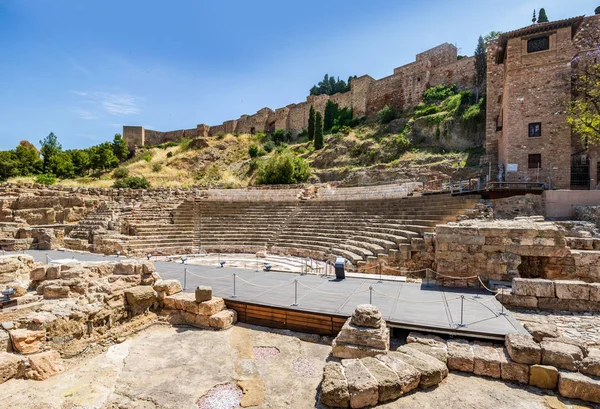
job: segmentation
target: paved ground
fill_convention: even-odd
[[[217,384],[243,382],[248,389],[249,406],[259,409],[326,409],[317,402],[323,367],[332,348],[326,345],[304,342],[295,337],[243,325],[237,325],[231,329],[220,332],[158,326],[153,327],[99,353],[67,361],[67,371],[45,381],[14,379],[0,385],[0,408],[39,409],[198,409],[197,401]],[[453,372],[438,387],[422,391],[416,390],[395,401],[377,407],[381,409],[436,409],[442,407],[448,409],[584,409],[571,401],[553,396],[553,392]],[[232,408],[213,401],[209,408]],[[270,347],[275,353],[265,354],[262,347]]]
[[[508,333],[526,331],[509,313],[501,314],[502,308],[492,295],[481,294],[465,289],[449,289],[431,285],[372,279],[350,278],[339,280],[329,277],[270,272],[182,264],[173,262],[155,262],[157,270],[164,279],[179,279],[190,292],[198,285],[211,285],[216,296],[267,305],[350,316],[357,304],[371,303],[379,308],[390,325],[422,327],[441,330],[474,333],[493,336],[503,336]],[[50,260],[68,259],[73,258],[84,261],[117,260],[116,256],[111,256],[53,251],[26,251],[38,261],[44,261],[47,255]]]

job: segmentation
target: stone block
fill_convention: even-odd
[[[377,381],[378,386],[379,402],[384,402],[396,399],[402,395],[402,391],[400,385],[400,380],[398,376],[394,371],[379,360],[373,357],[361,358],[363,364]]]
[[[595,403],[600,403],[600,379],[597,379],[589,377],[580,373],[561,371],[560,373],[558,387],[560,394],[565,397],[579,399]]]
[[[70,294],[70,287],[66,286],[52,284],[43,287],[43,295],[45,299],[50,299],[69,298]]]
[[[341,361],[347,381],[350,398],[350,408],[363,408],[369,406],[373,406],[377,404],[379,400],[379,390],[377,381],[359,359],[354,359],[346,360],[347,359]]]
[[[590,296],[590,288],[587,283],[577,281],[563,280],[559,280],[554,282],[556,297],[560,299],[567,300],[589,300]]]
[[[554,282],[550,280],[538,279],[514,278],[512,282],[512,293],[516,295],[525,296],[546,297],[548,298],[555,297],[555,293]]]
[[[477,375],[493,377],[500,380],[501,374],[500,358],[496,348],[492,344],[477,342],[475,342],[473,346],[474,360],[474,368],[473,373]]]
[[[580,367],[580,372],[587,375],[593,376],[600,377],[600,349],[593,348],[588,351],[588,355],[582,360]]]
[[[524,324],[525,329],[533,336],[533,340],[538,343],[542,341],[545,338],[556,338],[560,335],[557,327],[553,324],[547,324],[528,322]]]
[[[419,386],[421,374],[416,368],[391,354],[382,354],[375,357],[395,372],[399,379],[399,386],[402,393],[406,393],[415,389]]]
[[[556,298],[538,298],[538,307],[540,310],[559,311],[569,311],[570,305],[569,306],[570,300],[563,300]]]
[[[152,307],[158,300],[157,294],[151,286],[137,286],[135,287],[129,288],[124,291],[125,297],[129,306],[133,314],[140,314],[146,311]]]
[[[42,281],[46,279],[46,267],[44,266],[38,266],[30,271],[30,280],[35,281]]]
[[[210,300],[199,303],[198,306],[198,314],[200,315],[211,316],[225,309],[225,304],[223,298],[214,297]]]
[[[46,269],[46,279],[48,280],[52,280],[59,279],[60,277],[61,268],[60,265],[48,265]]]
[[[368,304],[362,304],[357,306],[352,315],[351,320],[352,324],[359,327],[378,328],[382,325],[382,317],[380,312],[378,308],[372,305]]]
[[[515,362],[511,359],[506,349],[502,348],[499,348],[498,353],[500,358],[501,374],[501,378],[506,381],[516,382],[524,384],[528,384],[529,380],[529,365]]]
[[[0,384],[18,376],[22,370],[22,359],[17,355],[5,352],[0,352]]]
[[[600,303],[600,283],[590,283],[588,285],[590,292],[590,301],[596,302]]]
[[[389,350],[389,329],[384,325],[378,328],[360,327],[353,324],[350,317],[344,324],[340,332],[336,338],[337,344],[345,344],[361,346],[377,349],[384,351]]]
[[[534,296],[527,296],[517,295],[513,294],[511,290],[503,289],[496,295],[496,299],[501,303],[506,306],[510,306],[519,308],[532,309],[538,309],[538,298]]]
[[[194,314],[198,314],[199,304],[195,302],[194,294],[181,292],[164,298],[163,301],[164,308],[182,311],[186,311]]]
[[[428,334],[424,334],[417,332],[413,332],[408,333],[407,339],[407,343],[418,343],[434,347],[442,348],[446,348],[446,341],[440,337],[435,335]]]
[[[392,352],[394,357],[403,361],[417,369],[421,374],[419,386],[423,389],[439,384],[448,374],[448,369],[445,364],[435,358],[414,349],[408,347],[405,345],[397,349],[397,352]]]
[[[166,296],[172,295],[178,293],[182,291],[182,286],[178,280],[159,280],[154,284],[153,288],[155,291],[163,293]]]
[[[367,357],[374,357],[383,353],[387,351],[385,350],[364,346],[348,344],[340,343],[335,338],[332,342],[332,355],[337,358],[344,359],[351,359]]]
[[[447,348],[445,343],[443,347],[436,347],[414,342],[416,343],[410,343],[406,344],[406,347],[412,348],[424,353],[435,358],[439,360],[445,364],[447,364],[448,358]]]
[[[552,366],[540,365],[532,365],[530,368],[529,385],[544,389],[551,389],[553,390],[557,388],[558,384],[559,373],[558,369]]]
[[[505,338],[505,345],[510,358],[517,363],[526,364],[541,364],[541,349],[531,336],[520,334],[508,334]]]
[[[348,383],[344,374],[342,364],[335,362],[327,362],[324,367],[321,388],[321,403],[331,407],[348,408],[350,404],[350,397],[348,387]]]
[[[45,380],[63,371],[63,363],[59,353],[54,350],[48,351],[28,356],[29,364],[24,376],[28,379],[39,380]]]
[[[557,342],[553,340],[545,340],[540,343],[542,351],[542,364],[547,365],[554,366],[558,368],[574,371],[578,371],[579,365],[583,358],[583,352],[581,348],[577,346],[560,342]]]
[[[448,360],[447,364],[450,371],[460,371],[470,373],[472,373],[474,369],[474,358],[473,347],[468,341],[460,339],[455,339],[447,341],[447,346]]]
[[[237,312],[234,310],[227,309],[210,316],[209,320],[209,324],[211,328],[220,329],[225,329],[229,328],[234,325],[237,320]]]
[[[212,300],[212,288],[207,286],[198,286],[195,291],[195,300],[198,304],[199,303]]]
[[[23,329],[17,329],[10,331],[13,347],[15,351],[25,354],[32,354],[41,351],[46,345],[46,330],[34,331]]]

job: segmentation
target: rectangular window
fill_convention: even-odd
[[[548,36],[542,36],[544,37],[540,37],[529,39],[527,42],[527,52],[529,53],[533,53],[542,51],[549,50],[550,46],[550,40]]]
[[[541,135],[541,123],[530,123],[529,126],[529,137],[540,137]]]
[[[529,154],[528,157],[528,168],[530,169],[534,169],[541,168],[541,154]]]

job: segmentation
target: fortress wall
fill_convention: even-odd
[[[429,83],[431,87],[439,85],[444,85],[449,86],[455,83],[460,90],[470,90],[474,88],[473,78],[475,69],[475,57],[467,57],[462,59],[435,69],[432,71]]]
[[[376,81],[371,77],[367,75],[360,77],[352,80],[351,85],[351,94],[353,110],[354,117],[359,118],[367,116],[368,106],[368,96],[370,92],[372,84]]]
[[[402,81],[402,77],[398,75],[392,75],[376,81],[371,84],[370,91],[367,95],[367,117],[375,117],[378,111],[386,105],[389,105],[397,109],[403,109]]]
[[[433,68],[453,63],[457,61],[457,49],[453,44],[445,43],[425,51],[416,55],[416,62],[430,62],[432,68]]]
[[[289,110],[287,121],[287,127],[295,133],[298,133],[307,128],[308,119],[310,106],[305,102],[298,104],[293,104],[288,106]]]
[[[141,146],[145,144],[145,131],[143,127],[139,126],[123,126],[123,137],[127,143],[129,151],[134,151],[137,146]]]

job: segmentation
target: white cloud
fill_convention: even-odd
[[[141,111],[141,99],[130,94],[122,93],[94,92],[86,92],[71,90],[69,92],[82,98],[86,104],[92,107],[91,109],[81,109],[73,110],[78,112],[83,119],[94,119],[103,114],[115,116],[125,116],[139,114]]]
[[[88,110],[75,108],[75,109],[70,110],[75,113],[81,118],[87,120],[93,120],[98,118],[98,115],[93,112]]]

